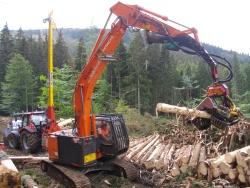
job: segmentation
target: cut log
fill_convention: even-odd
[[[11,159],[3,159],[5,160],[1,160],[1,166],[3,166],[8,169],[15,172],[19,172],[18,171],[16,167],[12,161]]]
[[[146,150],[147,152],[149,148],[153,146],[152,145],[157,141],[157,138],[158,140],[160,136],[158,135],[154,136],[156,137],[150,138],[152,140],[143,148],[142,149],[136,156],[135,159],[136,161],[141,158],[142,155],[146,153]]]
[[[250,170],[250,157],[246,157],[248,158],[245,158],[245,163],[246,163],[249,170]],[[249,173],[249,175],[250,175],[250,174]]]
[[[238,174],[239,174],[237,170],[238,169],[230,169],[228,175],[230,180],[233,182],[238,178]]]
[[[181,159],[184,153],[187,146],[185,145],[181,147],[178,157],[175,159],[175,161],[179,167],[180,167],[182,163],[181,164]]]
[[[206,159],[206,149],[203,145],[203,147],[201,147],[199,159],[199,162],[205,161]]]
[[[219,165],[219,167],[224,175],[226,175],[230,173],[228,172],[232,169],[232,165],[229,164],[224,161],[222,161]]]
[[[127,153],[127,154],[131,152],[132,151],[133,151],[137,148],[143,143],[147,140],[147,137],[142,137],[144,138],[139,138],[135,139],[132,143],[129,144],[129,149]]]
[[[179,176],[181,172],[180,171],[179,166],[175,163],[174,163],[172,168],[171,171],[171,175],[174,177],[178,176],[178,174]]]
[[[250,154],[250,146],[248,146],[243,148],[230,152],[225,154],[225,161],[228,163],[234,163],[236,160],[236,153],[240,151],[243,152],[248,153],[249,156]]]
[[[153,169],[155,166],[155,162],[161,153],[160,151],[161,151],[163,145],[161,144],[156,147],[156,148],[149,157],[143,164],[144,165],[146,169]]]
[[[201,147],[200,153],[198,166],[197,170],[198,174],[199,177],[204,176],[206,176],[208,172],[208,166],[206,160],[205,162],[206,158],[206,149],[203,145],[203,147]]]
[[[197,143],[194,147],[194,150],[193,148],[189,163],[188,164],[188,174],[192,176],[197,172],[197,166],[199,159],[201,147],[201,143]]]
[[[224,155],[222,155],[214,159],[210,160],[211,164],[212,169],[213,168],[217,168],[221,163],[222,162],[224,161]]]
[[[48,160],[48,157],[43,157],[27,156],[10,156],[9,159],[11,159],[13,162],[18,164],[19,163],[23,163],[36,162],[38,163],[43,160]]]
[[[239,174],[244,174],[245,172],[244,173],[244,168],[241,166],[237,165],[237,167],[236,167]]]
[[[193,117],[197,117],[209,119],[211,118],[211,115],[204,111],[202,111],[195,109],[191,109],[184,107],[180,107],[172,105],[162,103],[158,103],[156,107],[156,116],[158,116],[158,112],[172,113],[186,116]]]
[[[126,155],[126,159],[129,160],[130,160],[144,148],[151,140],[149,139],[147,140],[146,140],[138,145],[138,146],[129,153]]]
[[[70,118],[68,119],[63,120],[59,122],[58,121],[58,126],[61,127],[65,127],[66,125],[70,125],[74,123],[75,119],[74,121],[74,118]]]
[[[248,156],[248,154],[244,152],[239,151],[236,153],[236,157],[237,165],[244,167],[242,168],[247,168],[248,167],[247,164],[245,160]]]
[[[175,162],[178,157],[180,153],[180,148],[178,149],[176,149],[173,155],[173,159]]]
[[[238,180],[242,183],[246,183],[246,178],[245,174],[239,174],[238,176]]]
[[[199,161],[198,170],[198,175],[201,176],[199,175],[206,176],[208,173],[208,166],[206,161],[201,161],[200,163]]]
[[[169,151],[166,151],[166,150],[168,146],[169,145],[164,145],[162,149],[162,152],[158,160],[155,165],[155,168],[158,170],[162,169],[163,167],[164,169],[164,157],[167,153]]]
[[[145,162],[149,157],[158,145],[159,145],[160,141],[161,140],[157,140],[150,149],[146,152],[144,156],[139,159],[138,159],[140,164],[144,164],[142,163]]]
[[[184,163],[182,164],[180,169],[181,173],[187,173],[188,165],[187,163]]]
[[[191,154],[193,145],[192,147],[192,145],[188,145],[185,150],[181,158],[181,162],[185,164],[188,164]]]
[[[192,152],[192,153],[189,163],[189,167],[195,168],[197,166],[199,159],[201,147],[201,143],[197,143],[194,148]]]
[[[168,157],[167,156],[173,144],[171,142],[171,140],[170,140],[165,149],[164,156],[162,156],[163,162],[164,164],[164,159]]]
[[[212,176],[215,178],[217,178],[222,175],[222,172],[220,168],[216,167],[211,169],[212,171]]]
[[[168,164],[169,166],[170,161],[172,161],[172,156],[175,150],[175,144],[173,144],[170,149],[168,153],[167,154],[166,156],[165,154],[164,161],[164,165],[167,170],[168,168]]]

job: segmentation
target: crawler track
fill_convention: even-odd
[[[127,178],[132,181],[137,179],[138,175],[138,171],[137,170],[133,164],[124,160],[116,159],[115,158],[112,162],[112,163],[117,170],[120,174],[120,176],[123,176]]]
[[[87,166],[84,171],[80,171],[79,169],[61,165],[56,164],[48,160],[43,160],[41,163],[41,167],[42,171],[46,172],[48,175],[67,187],[72,188],[91,188],[91,183],[89,179],[85,174],[92,171],[90,168],[88,172]],[[115,175],[128,178],[130,180],[136,180],[138,176],[138,174],[137,170],[133,164],[129,162],[122,160],[118,159],[114,159],[106,162],[101,165],[98,165],[98,168],[94,170],[97,171],[110,171],[110,172],[115,174]]]
[[[91,188],[91,184],[89,178],[83,173],[76,169],[71,168],[60,165],[55,164],[50,161],[45,160],[41,162],[41,166],[42,170],[46,172],[49,176],[55,179],[65,186],[71,188]]]

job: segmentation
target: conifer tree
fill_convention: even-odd
[[[250,91],[250,62],[249,62],[244,70],[246,78],[245,83],[245,89],[244,90]]]
[[[237,98],[237,96],[243,94],[244,88],[245,88],[244,83],[244,78],[242,74],[241,75],[240,66],[240,62],[236,54],[234,54],[232,63],[233,71],[233,81],[232,79],[233,88],[232,88],[234,96],[235,97]]]
[[[24,58],[28,58],[28,44],[23,31],[21,27],[17,32],[17,33],[15,37],[15,53],[17,53],[21,54]]]
[[[150,99],[150,82],[147,66],[145,48],[141,35],[138,31],[135,36],[134,40],[131,43],[129,49],[129,76],[128,76],[126,81],[128,94],[127,93],[126,98],[128,102],[128,104],[137,108],[139,113],[144,112],[150,107],[149,101]]]
[[[34,93],[36,84],[35,79],[32,68],[28,61],[24,59],[24,57],[23,56],[19,54],[15,54],[7,66],[6,73],[4,81],[1,86],[2,90],[2,98],[0,106],[1,110],[7,112],[16,112],[32,110],[35,104],[35,97]]]
[[[73,115],[72,102],[72,98],[74,90],[76,79],[76,73],[74,69],[70,66],[66,64],[64,64],[62,68],[55,68],[54,73],[54,101],[55,105],[56,113],[59,117],[72,117]],[[46,108],[47,106],[48,95],[47,78],[46,76],[41,75],[40,78],[40,82],[44,83],[40,89],[41,93],[38,98],[39,100],[39,105],[42,107]]]
[[[83,67],[86,63],[86,59],[87,57],[85,45],[83,39],[83,37],[81,37],[78,42],[77,49],[77,54],[75,62],[75,66],[76,70],[81,71]]]
[[[62,68],[64,64],[69,64],[70,60],[69,54],[68,52],[68,48],[64,39],[63,36],[62,30],[60,30],[58,36],[58,37],[54,46],[54,66],[60,68]]]
[[[6,67],[11,57],[13,50],[13,40],[9,30],[8,27],[7,22],[6,24],[2,30],[1,32],[0,39],[0,81],[3,81],[6,69]]]

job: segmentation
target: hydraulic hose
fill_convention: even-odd
[[[208,53],[203,47],[192,38],[188,36],[178,36],[173,38],[168,36],[167,35],[166,40],[174,45],[178,48],[185,53],[192,55],[197,55],[203,58],[209,66],[216,67],[216,63],[221,66],[227,69],[228,73],[225,79],[221,79],[216,82],[221,83],[229,82],[233,77],[232,67],[229,61],[226,59],[220,56],[213,54]],[[217,60],[219,59],[223,61],[221,61]],[[190,49],[192,50],[187,50]]]

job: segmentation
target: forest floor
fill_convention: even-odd
[[[127,121],[128,128],[131,134],[132,141],[134,137],[138,137],[152,134],[156,131],[163,135],[168,139],[172,139],[173,143],[180,144],[184,143],[188,144],[192,143],[197,135],[201,133],[196,128],[184,125],[178,120],[173,119],[171,120],[163,118],[164,119],[156,120],[150,116],[138,117],[142,119],[138,122],[138,118],[135,122],[133,119],[126,117]],[[98,173],[89,177],[94,187],[99,188],[117,187],[118,188],[132,187],[130,188],[155,187],[149,184],[148,184],[141,178],[135,182],[131,182],[124,178],[114,176],[101,173]],[[161,187],[171,188],[212,187],[216,187],[215,184],[210,183],[203,179],[198,179],[191,176],[187,174],[182,174],[174,178],[170,176],[165,179]],[[64,186],[58,183],[52,179],[42,172],[39,165],[31,165],[27,164],[19,168],[21,175],[29,174],[38,184],[40,188],[44,187],[55,188],[53,187],[63,188]],[[207,133],[211,140],[215,142],[219,140],[222,136],[224,134],[211,128]],[[28,155],[19,150],[6,149],[6,153],[10,156],[19,156]],[[2,129],[8,124],[9,118],[7,117],[0,117],[0,134],[2,137]],[[47,156],[47,152],[40,152],[34,155],[37,156]],[[233,149],[241,147],[246,144],[244,142],[243,145],[233,146]],[[241,186],[235,185],[231,185],[227,187],[239,187]],[[148,172],[148,176],[152,176],[152,172]],[[138,167],[140,170],[145,172],[143,168]]]

